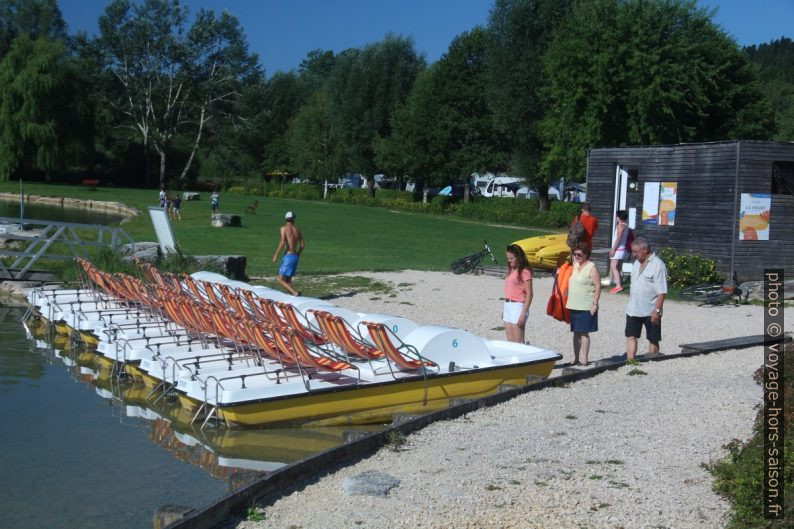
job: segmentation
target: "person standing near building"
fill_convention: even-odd
[[[301,293],[292,286],[292,279],[296,273],[299,259],[301,253],[305,247],[305,243],[300,229],[295,226],[295,214],[290,211],[285,214],[285,224],[280,229],[280,241],[276,251],[273,257],[273,262],[276,262],[279,254],[283,248],[285,252],[282,258],[279,270],[278,282],[293,296],[299,296]]]
[[[616,212],[616,224],[614,234],[614,241],[609,254],[610,258],[610,275],[615,285],[610,291],[610,293],[617,293],[623,290],[622,282],[623,278],[621,268],[623,260],[628,256],[630,249],[626,247],[629,233],[628,218],[628,214],[624,209]]]
[[[635,358],[640,337],[644,325],[649,345],[649,354],[660,354],[661,326],[661,321],[667,290],[667,271],[665,263],[653,252],[647,238],[637,236],[631,244],[631,250],[635,258],[632,269],[629,302],[626,311],[626,325],[625,329],[627,360],[631,361]]]
[[[580,221],[583,225],[586,235],[582,242],[586,242],[592,249],[592,241],[599,226],[598,219],[592,213],[590,204],[586,202],[582,204],[582,210],[580,216]]]
[[[598,220],[591,212],[591,208],[589,203],[583,203],[580,215],[575,216],[572,220],[570,228],[568,243],[572,249],[579,242],[586,242],[592,249],[592,240],[598,228]]]

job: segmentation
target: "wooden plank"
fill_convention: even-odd
[[[745,348],[764,345],[766,343],[765,339],[765,335],[751,335],[753,336],[738,337],[712,341],[687,344],[680,344],[682,353],[696,352],[703,353]],[[792,339],[790,335],[785,335],[782,340],[789,343]],[[775,343],[778,339],[770,339],[768,343]]]

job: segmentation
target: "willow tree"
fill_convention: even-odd
[[[19,171],[42,171],[48,180],[51,171],[66,165],[75,144],[83,138],[91,116],[83,107],[85,102],[76,97],[76,89],[81,81],[75,77],[72,61],[62,43],[41,38],[33,39],[26,35],[22,35],[13,40],[8,51],[0,62],[0,154],[0,177],[6,179]]]

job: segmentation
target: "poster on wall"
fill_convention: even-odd
[[[642,212],[642,222],[645,224],[657,224],[658,222],[659,199],[660,185],[658,182],[646,182],[644,188],[644,194]]]
[[[769,240],[769,229],[771,209],[771,195],[760,193],[742,193],[741,197],[739,219],[739,240]]]
[[[675,223],[675,219],[677,200],[677,182],[663,182],[660,184],[659,201],[658,224],[664,226],[673,226]]]

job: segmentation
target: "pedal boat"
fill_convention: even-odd
[[[438,326],[422,326],[407,335],[403,344],[410,344],[426,364],[415,370],[401,369],[388,359],[358,363],[357,370],[349,369],[335,373],[317,372],[307,377],[293,375],[286,380],[282,376],[275,380],[265,375],[237,377],[232,373],[225,379],[218,377],[208,383],[202,398],[195,395],[179,395],[184,408],[192,398],[195,406],[203,405],[230,427],[297,424],[324,426],[335,426],[382,423],[391,420],[394,414],[422,414],[448,407],[453,399],[476,398],[497,393],[501,387],[526,385],[528,376],[546,378],[561,357],[558,353],[537,347],[498,340],[485,340],[464,330]],[[176,390],[185,388],[180,379]]]

